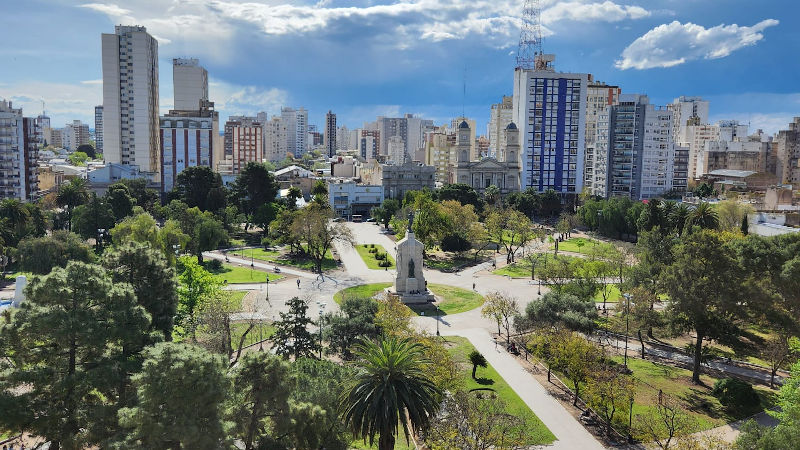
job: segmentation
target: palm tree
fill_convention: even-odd
[[[678,235],[682,234],[685,225],[690,213],[691,212],[686,204],[681,203],[675,206],[668,217],[671,227],[676,231]]]
[[[409,440],[409,421],[413,431],[427,427],[438,410],[442,393],[428,377],[430,361],[424,356],[422,345],[407,338],[401,339],[392,337],[384,339],[377,343],[369,341],[363,342],[356,347],[358,374],[352,383],[344,392],[341,399],[341,407],[343,422],[350,428],[354,435],[366,440],[372,445],[376,434],[379,435],[378,450],[393,450],[398,428],[398,423],[402,424],[404,435]]]
[[[68,229],[71,230],[71,226],[72,212],[74,208],[85,203],[88,199],[85,180],[81,178],[75,178],[64,184],[60,187],[57,196],[56,201],[59,206],[65,207],[67,211]]]
[[[476,373],[477,367],[481,367],[486,368],[488,363],[484,356],[479,352],[477,350],[473,350],[469,355],[470,362],[473,366],[472,373],[472,378],[475,379],[476,377]]]
[[[0,217],[7,218],[7,230],[2,234],[6,234],[9,245],[15,246],[25,233],[25,229],[28,225],[30,221],[30,214],[24,203],[17,199],[10,199],[5,199],[0,202]]]
[[[716,211],[714,211],[710,204],[705,202],[701,203],[690,213],[686,223],[687,227],[698,226],[704,229],[717,229],[719,225],[719,220]]]
[[[500,198],[500,192],[499,188],[495,185],[490,185],[485,189],[484,193],[484,197],[487,204],[492,205],[496,204]]]

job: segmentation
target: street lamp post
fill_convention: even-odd
[[[441,315],[440,312],[438,305],[435,305],[436,309],[437,316],[436,317],[436,335],[439,336],[440,336],[439,326],[440,316]]]
[[[626,320],[625,346],[624,353],[624,364],[627,369],[627,359],[628,345],[629,325],[630,303],[631,298],[631,294],[626,293],[622,295],[625,298],[626,302],[625,312]]]
[[[326,302],[317,302],[319,309],[319,341],[320,345],[319,356],[320,361],[322,358],[323,336],[323,317],[324,311],[326,307]]]
[[[259,351],[263,351],[263,319],[259,318]],[[269,305],[269,275],[267,272],[266,277],[266,300]]]

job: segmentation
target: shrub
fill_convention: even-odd
[[[391,267],[391,262],[387,260],[382,260],[384,261],[380,261],[378,264],[379,267]]]
[[[375,248],[375,244],[373,243],[374,244],[370,244],[370,248]]]
[[[207,270],[212,271],[219,271],[223,269],[223,265],[221,261],[216,259],[210,259],[206,262],[205,266]]]
[[[444,237],[441,242],[441,249],[446,252],[461,252],[469,250],[471,246],[470,242],[461,236],[455,234],[451,234]]]
[[[369,253],[376,254],[377,254],[378,250],[378,249],[373,247],[369,249]]]
[[[386,253],[376,253],[374,257],[375,257],[376,260],[381,261],[385,260],[386,258]]]
[[[760,399],[753,388],[749,383],[733,378],[724,378],[716,381],[712,390],[712,395],[716,397],[723,406],[732,410],[743,411],[752,411],[759,408],[760,404]]]

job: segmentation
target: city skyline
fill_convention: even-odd
[[[115,24],[145,25],[159,42],[161,114],[173,108],[170,64],[173,57],[198,58],[209,73],[209,99],[215,102],[223,122],[229,115],[280,114],[280,106],[306,107],[311,123],[323,126],[326,111],[336,111],[338,124],[355,128],[379,115],[399,117],[408,112],[442,124],[463,113],[477,121],[478,134],[486,134],[490,105],[511,94],[521,1],[463,2],[436,0],[404,0],[398,3],[325,1],[314,4],[244,3],[229,1],[179,3],[144,1],[94,2],[65,1],[34,1],[4,6],[11,45],[0,51],[8,60],[0,74],[0,96],[23,108],[26,115],[40,114],[42,99],[55,127],[74,119],[93,124],[93,107],[102,104],[100,33],[110,33]],[[788,0],[755,6],[743,1],[704,4],[666,1],[657,8],[641,2],[542,1],[545,51],[557,54],[556,71],[591,73],[595,79],[621,86],[623,93],[642,93],[661,106],[681,95],[700,95],[711,101],[711,120],[737,119],[772,133],[785,126],[800,107],[800,93],[792,92],[791,75],[800,69],[800,62],[781,58],[782,67],[763,78],[763,66],[779,56],[777,52],[799,39],[791,33],[799,17],[783,12],[791,9]],[[26,35],[22,25],[44,26],[55,15],[74,25],[74,31],[57,37]]]

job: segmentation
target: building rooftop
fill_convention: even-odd
[[[741,170],[723,169],[719,169],[709,172],[709,175],[716,176],[727,176],[732,177],[745,178],[752,175],[757,173],[753,171]]]

